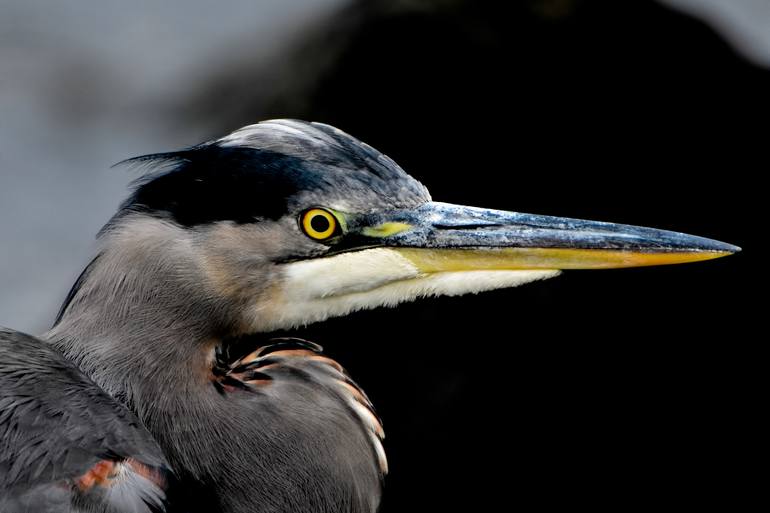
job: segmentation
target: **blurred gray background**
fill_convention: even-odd
[[[0,324],[35,333],[48,328],[64,295],[91,254],[95,233],[113,213],[135,175],[123,168],[109,169],[117,161],[136,155],[188,146],[215,135],[206,120],[187,115],[192,102],[211,79],[248,61],[251,66],[281,55],[315,23],[338,7],[342,0],[236,0],[223,3],[197,0],[153,1],[82,0],[67,2],[39,0],[0,0],[0,240]],[[270,90],[275,83],[256,83],[252,88]]]
[[[283,65],[294,49],[319,28],[340,23],[345,0],[236,0],[223,3],[194,0],[149,1],[85,0],[62,2],[39,0],[0,0],[0,241],[0,324],[37,334],[49,326],[66,291],[90,257],[94,235],[127,193],[127,184],[137,176],[122,168],[109,169],[112,164],[131,156],[187,146],[218,135],[223,120],[217,117],[216,100],[225,111],[237,110],[239,97],[230,95],[222,76],[237,76],[239,68],[248,69],[251,112],[261,99],[268,103],[275,91],[296,86],[291,75],[302,68]],[[749,60],[760,66],[770,66],[770,3],[766,0],[665,0],[668,5],[703,19]],[[543,2],[551,10],[572,2]],[[213,102],[214,107],[200,108],[201,96]],[[323,54],[307,65],[322,66]],[[400,1],[393,6],[426,3]]]

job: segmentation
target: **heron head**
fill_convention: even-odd
[[[220,139],[185,150],[133,159],[160,167],[143,179],[101,235],[107,244],[118,244],[128,252],[157,255],[153,267],[182,277],[216,309],[227,312],[238,331],[250,332],[289,328],[367,308],[392,305],[422,296],[463,294],[513,286],[557,275],[561,269],[593,269],[667,264],[712,259],[739,251],[735,246],[685,234],[640,227],[492,210],[433,202],[426,188],[384,155],[356,139],[328,125],[290,120],[273,120],[248,126]]]

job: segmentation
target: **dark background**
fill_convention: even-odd
[[[292,93],[277,97],[266,116],[288,115],[336,124],[385,152],[427,185],[436,200],[513,210],[647,225],[707,236],[745,246],[745,253],[728,259],[685,266],[600,272],[569,272],[556,279],[474,297],[434,299],[393,309],[364,312],[309,328],[303,335],[324,345],[366,389],[384,420],[391,471],[387,484],[384,512],[532,510],[581,506],[619,511],[633,506],[740,509],[756,479],[746,467],[750,410],[757,408],[747,397],[755,385],[749,364],[759,340],[746,334],[747,254],[752,253],[747,224],[751,171],[763,168],[770,75],[747,64],[704,24],[650,2],[550,2],[551,7],[525,2],[475,2],[449,2],[425,12],[390,12],[378,7],[357,8],[361,21],[327,36],[340,45],[339,53],[297,101]],[[256,112],[239,108],[223,118],[223,128],[246,124]],[[300,57],[312,60],[314,43]]]
[[[198,140],[180,141],[179,146],[218,136],[260,119],[289,116],[334,124],[386,153],[429,188],[435,200],[495,208],[651,226],[714,238],[742,246],[745,252],[729,258],[683,266],[594,272],[570,271],[555,279],[470,297],[432,299],[388,309],[357,313],[292,333],[321,343],[368,392],[385,423],[390,470],[382,512],[535,510],[575,507],[618,511],[634,507],[745,510],[759,484],[755,430],[766,401],[758,402],[761,335],[749,333],[761,300],[749,298],[764,279],[751,263],[758,251],[759,177],[766,171],[770,73],[746,60],[703,22],[650,1],[479,1],[390,2],[383,0],[349,4],[306,29],[278,56],[216,68],[185,99],[156,106],[159,114],[174,112],[167,134],[206,124]],[[142,146],[136,154],[171,149]]]

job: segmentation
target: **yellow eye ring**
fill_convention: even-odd
[[[316,208],[308,210],[302,214],[300,224],[304,233],[313,239],[318,240],[324,240],[329,238],[337,232],[338,222],[334,215],[324,209]]]

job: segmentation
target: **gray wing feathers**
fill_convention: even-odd
[[[58,487],[47,485],[40,485],[18,493],[4,495],[0,492],[0,510],[4,513],[76,513],[77,511],[71,503],[71,493],[66,487]]]
[[[128,461],[135,461],[145,467],[157,470],[159,476],[168,470],[160,448],[134,415],[96,385],[48,344],[28,335],[0,328],[0,509],[3,513],[42,512],[93,512],[140,513],[161,510],[165,492],[159,487],[162,479],[156,482],[136,473]],[[102,460],[115,467],[107,486],[94,486],[78,480]]]

